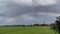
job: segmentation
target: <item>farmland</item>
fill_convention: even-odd
[[[57,32],[51,29],[49,28],[51,27],[46,26],[48,27],[44,26],[43,27],[39,26],[35,26],[33,27],[0,27],[0,34],[57,34]]]

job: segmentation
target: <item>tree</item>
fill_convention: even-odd
[[[60,34],[60,15],[58,18],[57,16],[55,23],[52,25],[53,29],[57,30]]]

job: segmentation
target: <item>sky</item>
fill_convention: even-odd
[[[33,23],[43,24],[44,20],[46,24],[54,23],[56,19],[56,17],[60,16],[60,0],[0,0],[0,25],[11,25],[18,24],[16,25],[21,24],[35,24]]]

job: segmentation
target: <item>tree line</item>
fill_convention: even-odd
[[[45,24],[37,24],[25,25],[6,25],[2,27],[14,27],[12,26],[17,27],[26,27],[37,26],[49,26],[51,25],[47,24],[43,23]]]

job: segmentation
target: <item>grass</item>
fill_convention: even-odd
[[[57,34],[57,32],[53,30],[50,29],[50,27],[0,27],[0,34]]]

